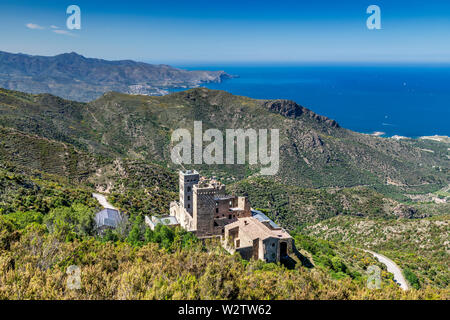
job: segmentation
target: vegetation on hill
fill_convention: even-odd
[[[416,218],[429,216],[434,213],[434,209],[428,210],[429,206],[423,204],[417,209],[413,207],[417,204],[405,205],[383,195],[367,187],[339,188],[330,188],[316,189],[297,187],[274,182],[268,178],[257,177],[240,181],[228,187],[229,191],[236,194],[248,196],[253,207],[258,208],[268,214],[272,219],[288,229],[293,230],[297,227],[310,223],[315,223],[339,215],[361,216],[374,218],[395,219],[399,217]],[[444,204],[440,207],[448,209],[448,205]]]
[[[81,151],[71,144],[48,139],[32,134],[26,133],[13,129],[0,127],[0,160],[3,165],[14,167],[16,171],[19,170],[29,173],[33,171],[38,171],[60,176],[65,177],[75,182],[79,182],[87,179],[100,167],[108,162],[106,158]]]
[[[177,87],[195,86],[201,83],[212,82],[218,82],[231,76],[222,71],[189,71],[176,68],[166,65],[155,65],[128,60],[120,61],[109,61],[101,59],[87,58],[74,52],[57,55],[52,57],[48,56],[34,56],[23,54],[14,54],[0,51],[0,86],[15,90],[19,89],[26,92],[35,93],[51,93],[69,99],[80,101],[90,101],[100,96],[107,91],[116,91],[136,94],[155,94],[159,95],[166,92],[162,89]]]
[[[109,193],[109,201],[122,211],[130,215],[158,215],[167,214],[170,202],[176,200],[178,195],[178,176],[172,171],[160,165],[154,164],[141,160],[134,160],[116,159],[113,163],[99,169],[95,176],[91,177],[88,184],[97,189],[97,191]]]
[[[448,299],[448,225],[449,145],[444,141],[379,138],[352,132],[342,128],[334,121],[315,114],[291,101],[280,100],[266,101],[234,96],[224,92],[201,89],[190,90],[162,97],[133,96],[111,92],[90,103],[73,102],[46,94],[34,95],[0,89],[0,298],[144,299],[148,298],[213,299]],[[203,121],[204,128],[280,128],[280,171],[275,177],[258,177],[259,166],[192,166],[205,175],[214,176],[228,184],[228,192],[248,196],[254,208],[258,208],[292,233],[303,260],[278,265],[246,260],[227,254],[217,243],[203,242],[183,230],[158,227],[154,232],[145,226],[143,216],[167,214],[170,201],[178,199],[177,167],[170,163],[170,134],[176,128],[192,129],[193,119]],[[116,230],[98,234],[93,223],[94,214],[100,205],[91,195],[94,191],[108,194],[108,200],[120,209],[126,217],[126,223]],[[414,289],[407,292],[400,290],[382,265],[358,247],[373,249],[395,260]],[[382,267],[382,290],[366,289],[367,267],[374,264]],[[78,264],[82,271],[82,290],[67,290],[67,266]]]
[[[5,170],[0,168],[0,214],[7,214],[17,212],[36,212],[42,214],[47,214],[53,209],[62,206],[70,206],[75,203],[81,203],[91,208],[99,206],[96,200],[92,198],[91,192],[88,188],[81,186],[72,186],[48,176],[40,174],[33,176],[29,176]]]
[[[379,189],[383,194],[422,193],[433,192],[449,184],[449,171],[448,144],[432,140],[394,139],[375,137],[350,131],[342,128],[333,121],[312,112],[291,101],[277,100],[257,100],[203,88],[189,90],[160,97],[141,96],[112,93],[105,94],[97,100],[86,104],[73,102],[47,95],[32,95],[1,89],[0,94],[0,125],[73,145],[79,149],[109,158],[121,158],[140,159],[173,167],[170,158],[170,139],[172,131],[178,128],[186,128],[192,132],[194,120],[203,122],[203,129],[214,128],[221,130],[231,128],[280,129],[280,169],[274,180],[287,184],[308,187],[348,187],[364,185]],[[241,179],[259,173],[259,166],[232,165],[211,167],[202,164],[197,170],[207,170],[215,175]]]
[[[420,290],[403,293],[392,281],[392,276],[383,270],[383,290],[370,292],[365,286],[367,279],[366,270],[369,265],[376,264],[383,267],[367,254],[350,246],[306,236],[293,232],[297,246],[314,267],[298,265],[290,271],[281,265],[245,261],[228,255],[216,243],[203,244],[190,234],[180,229],[174,230],[160,226],[153,232],[143,224],[143,213],[148,214],[138,200],[138,194],[132,193],[157,184],[160,188],[155,194],[176,184],[176,176],[158,166],[133,161],[116,163],[122,169],[110,171],[121,172],[122,181],[116,185],[126,204],[133,204],[124,210],[130,219],[127,228],[121,232],[111,231],[101,236],[97,235],[93,227],[93,212],[98,205],[91,195],[91,188],[74,188],[64,179],[44,174],[26,175],[1,169],[0,182],[2,193],[0,224],[0,258],[2,271],[0,296],[4,298],[153,298],[255,298],[299,299],[306,298],[320,299],[387,298],[444,298],[447,293],[422,284]],[[64,283],[67,279],[66,269],[69,264],[81,265],[83,289],[79,291],[68,290]],[[183,264],[191,262],[194,255],[201,265],[193,265],[183,272],[180,268]],[[228,264],[229,272],[219,271],[214,265],[220,260]],[[171,271],[158,267],[169,263],[177,267]],[[131,277],[134,289],[130,292],[125,282]],[[217,287],[217,278],[224,282]],[[239,276],[241,272],[247,276],[243,279]],[[122,283],[117,287],[113,288],[113,283]]]
[[[338,242],[344,242],[353,246],[370,249],[385,255],[397,263],[404,271],[405,277],[417,287],[428,285],[432,285],[448,289],[450,282],[449,261],[449,240],[450,228],[449,221],[450,215],[446,214],[423,219],[398,219],[392,220],[345,216],[338,216],[303,228],[302,233]]]
[[[121,242],[103,242],[90,238],[68,241],[56,233],[49,234],[37,224],[31,224],[19,231],[15,231],[12,225],[0,217],[0,298],[5,299],[443,299],[448,298],[448,291],[429,288],[405,292],[390,283],[383,283],[383,290],[371,290],[348,277],[334,279],[325,271],[320,268],[307,269],[301,266],[291,271],[280,265],[262,263],[261,261],[244,261],[237,255],[226,254],[219,246],[212,244],[205,246],[199,244],[183,248],[180,242],[174,240],[168,249],[157,243],[150,242],[143,247]],[[70,289],[67,285],[70,276],[66,272],[70,264],[80,267],[80,289]],[[343,268],[342,264],[333,261],[337,268]]]

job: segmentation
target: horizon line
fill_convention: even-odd
[[[32,56],[52,57],[64,54],[75,53],[89,59],[101,59],[111,61],[131,60],[137,62],[141,62],[151,64],[164,64],[193,66],[232,65],[288,65],[344,65],[450,65],[450,60],[441,60],[433,59],[429,60],[419,59],[406,59],[408,60],[394,59],[390,60],[384,59],[349,60],[348,59],[336,60],[329,59],[315,60],[310,59],[288,60],[239,60],[217,60],[179,59],[170,59],[166,60],[140,57],[116,58],[101,57],[97,56],[92,56],[74,51],[63,51],[49,55],[18,52],[10,52],[0,48],[0,51],[12,54],[20,54]]]

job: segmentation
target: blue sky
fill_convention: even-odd
[[[167,0],[153,1],[80,1],[41,1],[2,0],[0,4],[0,50],[42,55],[50,55],[74,51],[89,57],[112,59],[130,59],[158,63],[188,63],[279,62],[283,63],[308,62],[450,62],[450,1],[431,0],[425,1],[381,0],[357,1],[321,0],[235,1],[196,0],[184,1]],[[366,26],[366,8],[373,3],[381,8],[382,30],[368,30]],[[69,30],[65,27],[67,16],[66,9],[71,3],[81,7],[81,30]]]

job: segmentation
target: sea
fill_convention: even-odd
[[[177,67],[192,70],[222,70],[238,77],[221,82],[201,85],[208,88],[227,91],[233,94],[246,96],[259,99],[289,99],[319,114],[336,120],[341,126],[358,132],[388,137],[396,135],[414,138],[422,136],[439,135],[450,136],[450,65],[265,65],[238,65],[225,64],[221,65],[181,65]]]

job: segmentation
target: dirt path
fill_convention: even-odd
[[[93,193],[92,196],[97,199],[100,204],[105,208],[113,209],[118,210],[118,209],[113,206],[113,205],[108,202],[105,196],[97,193]]]
[[[393,274],[394,274],[394,278],[403,290],[408,290],[409,288],[407,282],[404,277],[400,268],[391,260],[385,256],[374,252],[369,250],[363,250],[371,254],[376,257],[379,261],[387,266],[387,271]]]

